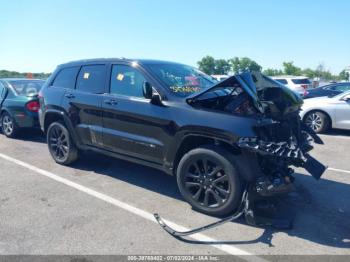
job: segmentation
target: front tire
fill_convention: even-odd
[[[9,138],[14,138],[18,135],[19,129],[15,121],[11,115],[7,113],[4,113],[1,118],[2,130],[4,135]]]
[[[49,127],[47,133],[47,142],[50,154],[56,162],[62,165],[68,165],[76,161],[78,157],[78,150],[73,142],[68,130],[65,126],[63,122],[53,122]]]
[[[330,125],[330,121],[327,115],[322,112],[318,111],[312,111],[307,114],[304,119],[304,123],[309,127],[316,133],[323,133],[327,131],[329,129]]]
[[[177,170],[177,183],[180,191],[185,200],[196,210],[203,213],[214,216],[225,216],[231,214],[237,209],[241,199],[242,191],[242,185],[240,181],[239,175],[233,163],[233,155],[219,147],[211,146],[207,146],[194,149],[185,154],[180,161]]]

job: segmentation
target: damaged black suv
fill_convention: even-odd
[[[326,168],[307,153],[312,149],[311,142],[323,143],[300,119],[299,112],[303,100],[297,94],[258,72],[246,72],[238,74],[218,83],[209,76],[192,67],[177,63],[148,60],[108,59],[97,59],[72,62],[58,66],[56,70],[47,81],[40,93],[40,122],[42,130],[46,133],[49,152],[57,163],[67,165],[75,161],[81,151],[90,150],[162,170],[166,173],[176,176],[179,189],[184,199],[190,203],[194,209],[210,215],[221,216],[228,215],[237,209],[240,204],[243,192],[248,186],[263,196],[273,195],[288,192],[293,182],[291,166],[304,167],[318,180]]]

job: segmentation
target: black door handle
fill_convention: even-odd
[[[110,105],[116,105],[118,102],[114,99],[108,99],[110,100],[105,100],[104,103]]]
[[[66,94],[65,97],[69,99],[75,98],[76,97],[72,94]]]

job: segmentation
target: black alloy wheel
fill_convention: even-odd
[[[177,175],[179,189],[184,198],[197,210],[210,215],[219,216],[226,215],[234,211],[239,203],[242,187],[240,183],[238,174],[232,163],[232,155],[226,151],[220,148],[211,147],[205,148],[204,147],[192,150],[183,157],[179,163]]]
[[[70,135],[67,129],[62,122],[53,122],[50,126],[47,133],[47,141],[50,153],[55,161],[60,164],[66,165],[70,164],[76,160],[78,156],[78,151],[74,144],[72,143]]]
[[[225,172],[221,164],[212,162],[208,159],[202,158],[196,160],[191,163],[185,175],[185,183],[186,187],[193,198],[195,200],[201,205],[205,207],[218,207],[223,205],[227,199],[230,193],[230,186],[228,176]]]

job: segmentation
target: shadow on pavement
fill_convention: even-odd
[[[175,177],[166,174],[158,170],[135,164],[125,161],[91,152],[86,152],[80,157],[79,161],[73,164],[72,167],[83,170],[93,171],[99,174],[109,176],[151,191],[156,192],[179,200],[183,200],[178,190]]]
[[[14,138],[12,139],[27,141],[42,143],[46,143],[46,138],[43,133],[40,129],[22,129],[24,130],[20,130],[19,134]],[[1,127],[0,129],[0,134],[4,136]]]
[[[333,129],[331,130],[330,130],[323,134],[321,135],[330,136],[349,136],[350,138],[350,130],[337,129]]]
[[[293,229],[282,231],[290,236],[310,241],[321,245],[342,248],[350,248],[350,207],[349,203],[350,197],[350,186],[349,184],[323,179],[317,181],[310,176],[301,174],[295,174],[297,191],[283,200],[288,208],[295,211],[296,215]],[[99,174],[109,176],[151,191],[159,193],[175,199],[183,201],[177,187],[175,178],[153,169],[104,156],[92,153],[87,153],[72,167],[84,170],[93,171]],[[264,243],[273,248],[272,243],[273,235],[281,231],[267,226],[261,236],[256,239],[245,241],[230,241],[204,242],[185,239],[180,240],[194,244],[245,244]],[[243,218],[232,223],[239,223],[246,224]]]

